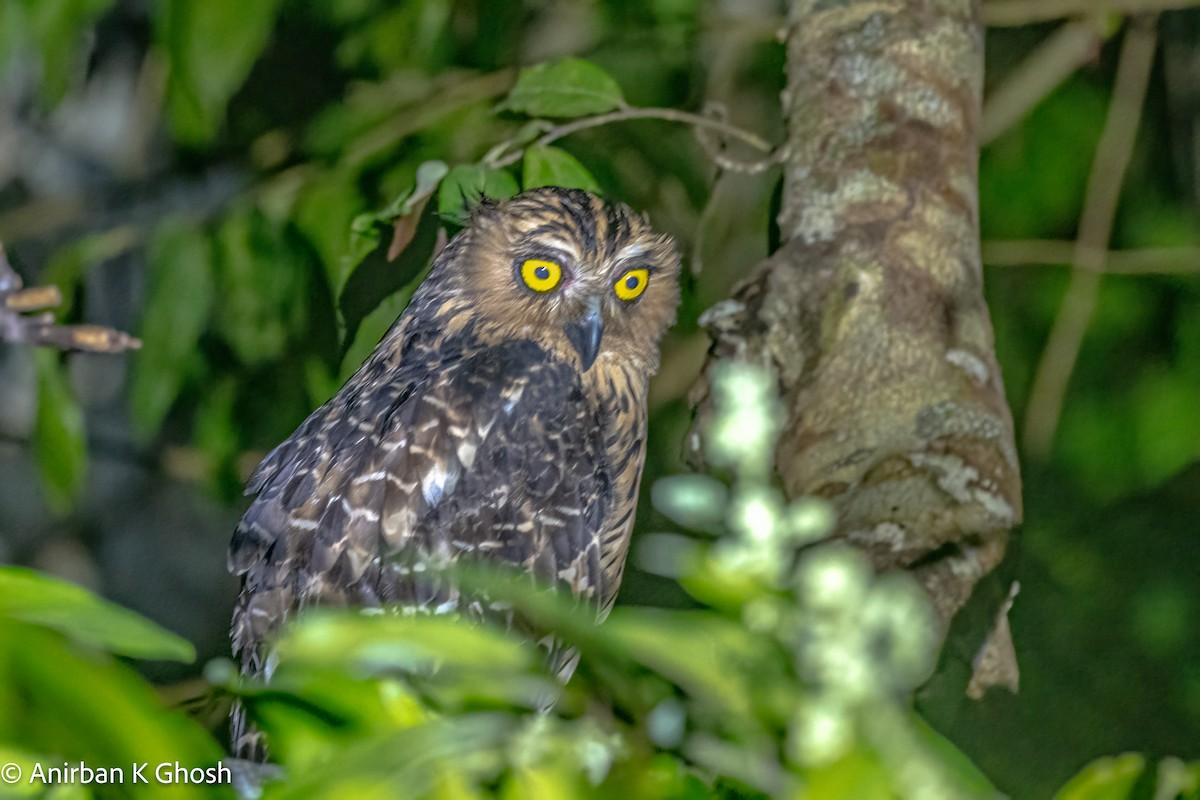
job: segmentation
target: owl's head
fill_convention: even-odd
[[[451,270],[458,291],[491,337],[533,339],[586,372],[595,362],[616,361],[649,373],[658,368],[659,340],[674,319],[679,299],[678,279],[680,260],[671,238],[653,231],[646,220],[622,204],[609,204],[582,190],[547,187],[534,189],[499,203],[485,204],[476,211],[456,247]]]

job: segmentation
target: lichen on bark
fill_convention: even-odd
[[[1007,531],[1021,519],[1020,479],[1011,418],[994,352],[992,327],[983,295],[977,203],[977,139],[981,104],[983,37],[978,4],[967,0],[792,0],[786,24],[787,82],[782,99],[788,130],[784,151],[784,185],[779,222],[783,244],[726,300],[703,318],[715,341],[706,372],[694,391],[698,426],[707,418],[707,374],[718,359],[735,355],[775,371],[788,417],[776,454],[776,468],[789,496],[816,495],[831,500],[840,514],[838,533],[870,553],[878,569],[909,568],[922,580],[946,622],[965,601],[976,581],[1002,559]]]

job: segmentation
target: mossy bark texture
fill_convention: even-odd
[[[787,85],[782,97],[787,124],[779,249],[705,319],[715,342],[710,362],[734,355],[771,367],[778,379],[788,416],[775,465],[789,496],[818,495],[833,501],[840,515],[839,534],[867,551],[879,569],[911,568],[928,589],[945,621],[964,603],[976,581],[1002,558],[1007,531],[1021,519],[1020,479],[1011,418],[994,352],[992,327],[983,295],[978,219],[977,163],[983,65],[983,34],[977,2],[966,0],[792,0],[786,24]],[[695,392],[701,423],[707,413],[707,381],[702,379]]]

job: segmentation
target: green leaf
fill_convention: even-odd
[[[845,798],[856,798],[860,800],[889,800],[897,796],[892,788],[888,773],[875,755],[864,749],[856,749],[831,764],[806,771],[805,778],[807,792],[805,796],[811,800],[841,800]]]
[[[34,770],[40,765],[43,769],[48,766],[58,766],[62,761],[61,757],[32,753],[0,744],[0,765],[7,769],[14,765],[18,768],[21,778],[11,784],[6,781],[0,793],[0,797],[10,800],[17,798],[36,798],[40,800],[88,800],[95,796],[90,790],[90,786],[83,783],[65,783],[47,787],[34,777]]]
[[[344,330],[343,357],[352,349],[358,352],[363,335],[358,326],[369,316],[377,323],[381,303],[387,298],[395,298],[398,292],[404,296],[404,304],[412,293],[400,291],[411,286],[428,265],[436,243],[439,227],[437,216],[427,211],[428,202],[449,170],[443,161],[425,161],[417,168],[414,186],[399,194],[385,209],[356,215],[351,224],[349,251],[342,260],[335,289]],[[372,324],[374,339],[368,343],[372,348],[403,307],[402,303],[388,322],[381,327]],[[385,231],[390,232],[387,247],[383,246]]]
[[[380,245],[384,228],[391,228],[392,236],[387,253],[387,259],[394,262],[415,238],[425,206],[449,170],[443,161],[426,161],[417,168],[414,186],[403,192],[384,209],[357,215],[351,223],[350,251],[342,270],[342,275],[348,277],[356,267]],[[345,283],[335,287],[335,294],[340,295]]]
[[[628,610],[616,609],[605,624],[603,635],[617,641],[640,662],[680,686],[697,702],[716,705],[731,717],[753,718],[751,691],[745,680],[748,664],[763,665],[770,659],[767,638],[756,638],[744,625],[708,612],[649,609]],[[744,665],[742,669],[729,669],[730,664]]]
[[[0,65],[6,65],[25,48],[31,45],[36,48],[42,80],[42,91],[46,101],[55,102],[65,94],[74,78],[82,79],[86,71],[88,47],[85,34],[113,4],[114,0],[8,0],[0,5]]]
[[[511,715],[492,713],[475,713],[440,719],[386,736],[362,737],[353,746],[338,752],[336,758],[324,758],[301,769],[290,770],[284,781],[273,788],[272,798],[372,798],[474,798],[482,796],[470,786],[493,781],[502,768],[513,739],[519,731],[518,720]]]
[[[403,311],[411,298],[415,285],[411,285],[388,296],[373,310],[362,319],[355,332],[353,339],[348,342],[341,363],[339,373],[335,377],[333,389],[335,392],[362,365]]]
[[[1077,225],[1087,179],[1109,101],[1107,90],[1077,74],[1060,85],[1050,96],[1035,106],[1021,123],[987,146],[980,155],[979,184],[983,238],[1048,238],[1072,234]],[[1012,202],[1011,197],[1022,197],[1020,204]],[[1062,148],[1062,142],[1072,142],[1072,147]]]
[[[79,642],[117,654],[136,658],[190,662],[195,658],[194,649],[190,643],[133,612],[104,600],[80,587],[21,567],[0,566],[0,618],[7,618],[54,629]]]
[[[1123,800],[1131,796],[1134,786],[1144,771],[1146,764],[1143,756],[1134,752],[1121,755],[1097,759],[1084,768],[1056,793],[1055,800]]]
[[[358,262],[350,257],[351,235],[348,231],[357,212],[362,206],[361,193],[357,185],[357,175],[340,170],[321,173],[308,182],[302,190],[296,204],[293,221],[317,253],[332,297],[337,297],[343,288],[347,277]],[[359,260],[378,244],[378,233],[375,240]]]
[[[4,681],[0,694],[7,692],[11,702],[3,704],[7,713],[0,715],[0,740],[16,741],[29,750],[54,754],[58,758],[44,765],[81,761],[91,766],[118,766],[125,770],[119,796],[146,800],[168,796],[176,798],[233,798],[232,789],[227,785],[178,784],[166,787],[155,781],[154,768],[161,762],[186,768],[215,766],[222,755],[219,745],[186,715],[166,709],[153,688],[129,666],[94,652],[81,652],[58,632],[14,621],[0,615],[0,668]],[[146,783],[132,780],[131,765],[147,763]]]
[[[516,181],[509,172],[477,164],[454,166],[442,181],[439,197],[439,212],[442,218],[461,225],[465,223],[469,208],[484,198],[501,199],[515,195],[519,190]]]
[[[55,513],[64,514],[71,509],[83,488],[86,476],[87,462],[86,434],[82,410],[71,392],[58,360],[58,354],[50,350],[41,350],[36,355],[38,382],[38,401],[33,440],[41,480],[48,504]]]
[[[437,188],[441,181],[448,174],[449,169],[445,162],[437,160],[430,160],[419,165],[416,172],[415,185],[411,190],[402,194],[382,212],[378,215],[381,221],[392,222],[397,218],[419,212]]]
[[[283,0],[260,0],[250,3],[239,0],[172,0],[154,5],[157,41],[165,53],[168,69],[167,104],[173,132],[178,141],[191,145],[203,145],[213,139],[221,125],[227,103],[244,82],[267,43]]]
[[[1131,389],[1133,428],[1136,435],[1138,462],[1144,479],[1151,484],[1163,481],[1200,456],[1200,416],[1195,413],[1200,401],[1200,390],[1188,375],[1169,372],[1160,368],[1148,367],[1142,377]]]
[[[456,49],[451,43],[454,39],[452,21],[457,17],[455,4],[446,0],[406,0],[406,2],[387,4],[374,8],[367,18],[370,22],[364,25],[360,19],[348,26],[343,22],[338,28],[348,31],[337,50],[338,62],[350,74],[368,73],[390,75],[428,71],[435,75],[445,70]]]
[[[519,640],[493,628],[448,616],[408,617],[390,614],[368,615],[331,612],[310,614],[289,629],[276,648],[280,661],[319,666],[349,668],[356,674],[393,674],[397,671],[462,668],[499,672],[529,669],[535,664],[530,650]]]
[[[156,432],[181,391],[188,376],[200,363],[198,344],[214,302],[214,269],[212,248],[209,241],[198,229],[177,220],[169,220],[161,225],[150,245],[149,260],[149,288],[140,331],[143,346],[135,362],[131,390],[131,403],[134,424],[140,435],[147,437]]]
[[[405,304],[417,280],[429,265],[437,240],[440,225],[436,215],[429,207],[420,214],[411,239],[394,261],[388,259],[385,245],[379,242],[348,278],[337,305],[344,325],[343,358],[351,346],[359,342],[359,327],[366,318],[376,312],[385,299],[393,297],[398,293],[403,294]],[[388,327],[384,326],[380,334]]]
[[[704,604],[733,613],[739,613],[741,608],[751,599],[761,594],[762,590],[761,582],[752,575],[740,570],[722,568],[718,560],[710,555],[710,547],[696,550],[692,555],[694,561],[686,566],[680,578],[680,584],[687,593]]]
[[[365,615],[354,612],[327,610],[306,615],[285,630],[274,650],[279,662],[269,684],[258,681],[241,681],[216,669],[208,669],[209,678],[239,694],[253,718],[269,735],[273,751],[288,761],[314,758],[335,748],[360,745],[365,737],[427,723],[433,718],[430,709],[447,714],[485,707],[533,709],[558,687],[542,666],[544,654],[534,643],[488,626],[445,615],[408,617],[390,614]]]
[[[542,64],[522,70],[514,87],[502,104],[502,108],[538,117],[575,117],[606,112],[624,106],[625,102],[620,87],[610,75],[597,65],[581,59],[565,59],[551,64]]]
[[[928,753],[933,756],[941,770],[944,778],[951,782],[955,796],[963,798],[997,798],[1001,796],[987,777],[958,747],[935,730],[917,713],[908,710],[905,720],[911,731],[910,735],[914,741],[924,746]],[[897,747],[897,737],[891,737],[888,743],[894,753],[905,749],[902,743]],[[895,775],[897,765],[893,762],[892,767]]]
[[[244,483],[236,470],[236,461],[240,442],[234,414],[237,397],[237,385],[233,378],[226,376],[207,389],[201,397],[196,411],[193,436],[195,444],[207,457],[209,477],[217,487],[231,497],[240,496]]]
[[[599,192],[599,187],[594,177],[575,157],[563,150],[554,147],[534,145],[525,150],[523,164],[523,174],[522,183],[525,190],[543,186],[557,186],[582,189],[592,192]]]
[[[1156,798],[1180,798],[1180,800],[1200,800],[1200,760],[1187,763],[1176,757],[1168,757],[1161,760],[1158,765]]]
[[[240,679],[236,665],[225,661],[226,675],[218,675],[211,662],[205,670],[207,680],[238,695],[252,720],[268,737],[272,756],[290,767],[328,760],[330,753],[376,734],[411,727],[427,720],[431,714],[397,681],[367,680],[345,669],[320,668],[309,665],[286,667],[274,673],[269,684]]]
[[[215,328],[243,364],[257,366],[280,358],[292,338],[302,336],[306,328],[309,287],[308,273],[309,265],[290,243],[282,230],[255,209],[240,209],[226,218],[216,232],[216,285],[220,301],[215,307]]]

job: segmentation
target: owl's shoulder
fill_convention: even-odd
[[[315,411],[263,460],[247,485],[247,494],[258,494],[246,517],[274,518],[311,501],[316,494],[336,492],[384,459],[419,480],[427,473],[461,475],[474,469],[476,479],[498,463],[520,468],[522,462],[537,458],[573,458],[588,466],[603,456],[604,407],[590,396],[574,367],[530,339],[484,343],[468,328],[453,336],[430,337],[428,330],[399,324],[359,372],[333,398]]]

